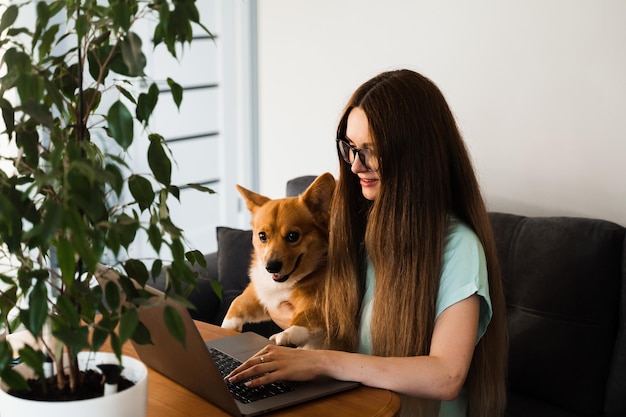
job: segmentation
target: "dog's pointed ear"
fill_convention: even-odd
[[[249,190],[237,184],[236,187],[239,192],[243,197],[250,212],[254,212],[256,208],[257,208],[263,205],[271,199],[262,195]]]
[[[336,183],[335,179],[332,174],[326,172],[315,179],[313,183],[307,188],[300,198],[306,205],[315,218],[321,220],[323,228],[328,228],[330,213],[330,207]]]

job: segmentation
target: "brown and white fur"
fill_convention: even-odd
[[[232,302],[221,327],[241,331],[243,324],[269,320],[268,309],[276,308],[283,302],[290,302],[294,308],[294,315],[290,327],[270,338],[279,345],[292,345],[312,349],[323,347],[323,318],[320,308],[319,296],[324,285],[328,244],[328,228],[330,213],[330,204],[335,186],[335,179],[329,172],[317,178],[301,196],[273,200],[237,185],[252,215],[253,247],[252,259],[249,271],[250,283],[243,292]]]

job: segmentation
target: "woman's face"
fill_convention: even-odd
[[[351,110],[347,120],[346,139],[352,147],[359,149],[369,149],[375,152],[373,148],[373,141],[370,136],[368,119],[364,111],[360,107],[356,107]],[[352,172],[359,177],[363,196],[369,200],[375,200],[380,191],[380,179],[376,171],[371,171],[361,163],[360,158],[355,157],[351,167]]]

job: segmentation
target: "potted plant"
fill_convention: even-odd
[[[146,60],[141,39],[133,29],[137,23],[148,20],[154,24],[154,47],[165,47],[175,57],[192,38],[192,25],[197,25],[210,34],[200,22],[195,0],[107,0],[60,0],[38,2],[32,29],[17,25],[20,9],[31,1],[0,7],[0,107],[6,129],[0,133],[17,151],[9,156],[0,148],[0,161],[11,163],[12,172],[0,171],[0,258],[11,265],[8,271],[0,273],[0,320],[8,329],[25,328],[39,344],[19,349],[20,360],[35,372],[44,390],[46,361],[52,359],[56,371],[55,384],[63,391],[77,392],[83,380],[77,363],[80,351],[97,352],[107,340],[120,364],[123,344],[132,339],[140,343],[150,343],[150,335],[138,319],[137,307],[148,302],[149,293],[143,290],[151,276],[167,273],[167,295],[185,302],[185,295],[196,279],[190,265],[205,262],[201,252],[187,249],[183,233],[169,216],[168,198],[178,198],[179,188],[171,182],[171,155],[162,136],[150,131],[149,120],[158,99],[159,86],[145,77]],[[0,379],[14,390],[28,389],[27,381],[12,367],[13,349],[4,339],[0,343]],[[129,150],[133,146],[135,125],[144,129],[148,143],[146,155],[150,173],[134,173],[129,162]],[[128,251],[139,236],[145,236],[156,254],[152,259],[131,259]],[[94,280],[104,259],[121,274],[116,282]],[[173,335],[183,341],[177,313],[171,308],[164,317]],[[182,87],[171,79],[166,80],[178,107],[182,99]],[[213,192],[207,188],[189,184],[202,192]]]

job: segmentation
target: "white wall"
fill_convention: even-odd
[[[626,1],[620,0],[472,0],[385,0],[258,0],[259,59],[260,191],[274,198],[284,195],[284,183],[294,176],[338,171],[333,140],[340,111],[355,87],[380,71],[402,67],[412,68],[431,78],[446,95],[471,152],[490,209],[530,215],[569,215],[604,218],[626,226]]]

